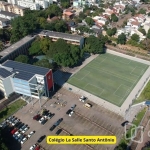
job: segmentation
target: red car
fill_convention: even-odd
[[[34,120],[38,120],[36,121],[40,120],[41,117],[39,113],[38,115],[34,116],[33,119]]]
[[[38,146],[33,150],[40,150],[40,146]]]
[[[12,135],[18,130],[16,128],[12,130],[11,133]]]

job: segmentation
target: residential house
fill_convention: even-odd
[[[32,10],[40,10],[40,8],[43,8],[44,9],[49,7],[51,3],[52,5],[53,1],[51,0],[15,0],[11,1],[13,0],[8,0],[9,3],[15,4],[23,7],[30,8]]]
[[[15,19],[13,18],[20,16],[11,12],[4,11],[0,11],[0,18],[9,19],[7,20]]]
[[[150,28],[150,22],[145,24],[144,23],[143,30],[144,28],[147,34],[148,32],[148,31]]]
[[[116,3],[114,4],[114,8],[115,8],[117,13],[122,13],[123,12],[125,8],[125,4],[122,4],[122,2],[118,3]]]
[[[64,20],[68,20],[73,19],[74,13],[70,10],[65,10],[63,13],[62,17]]]
[[[19,15],[22,16],[24,15],[24,11],[28,8],[23,7],[13,4],[8,3],[3,1],[0,1],[0,10],[11,12]]]
[[[106,21],[107,21],[106,17],[100,16],[96,16],[92,19],[95,21],[95,25],[100,26],[98,27],[103,27],[101,26],[105,25]]]
[[[0,28],[3,28],[9,26],[10,22],[10,20],[4,18],[0,18]]]

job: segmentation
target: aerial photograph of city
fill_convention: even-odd
[[[150,0],[0,0],[0,150],[150,150]]]

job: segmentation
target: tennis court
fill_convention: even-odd
[[[88,64],[78,72],[69,79],[68,82],[69,83],[77,87],[90,93],[103,99],[120,107],[137,83],[142,76],[144,74],[148,67],[148,65],[147,65],[121,57],[107,53],[106,54],[100,55],[95,59]]]

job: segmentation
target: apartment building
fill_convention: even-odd
[[[24,12],[27,8],[13,4],[8,3],[3,1],[0,1],[0,10],[5,11],[11,12],[19,15],[22,16],[24,15]]]
[[[2,63],[7,60],[9,59],[12,60],[16,57],[21,54],[27,54],[27,51],[33,41],[35,40],[36,36],[36,35],[34,36],[27,36],[22,39],[19,41],[13,44],[9,47],[0,52],[0,63]]]
[[[32,10],[40,10],[42,7],[44,9],[50,6],[51,3],[52,5],[53,1],[51,0],[8,0],[9,3],[18,5],[26,8],[30,8]]]
[[[22,96],[27,96],[32,98],[36,98],[40,99],[42,95],[43,96],[50,97],[50,91],[52,91],[54,87],[53,86],[53,74],[51,69],[45,68],[27,64],[22,63],[9,60],[0,65],[0,94],[7,98],[13,93],[15,92],[16,93],[24,95]]]
[[[83,47],[84,41],[84,37],[78,35],[74,35],[65,33],[57,32],[45,30],[44,30],[38,34],[40,35],[38,36],[43,37],[48,37],[52,39],[53,42],[54,40],[54,42],[58,40],[59,39],[64,39],[64,40],[68,42],[66,43],[70,43],[75,45],[79,45],[81,49]]]

